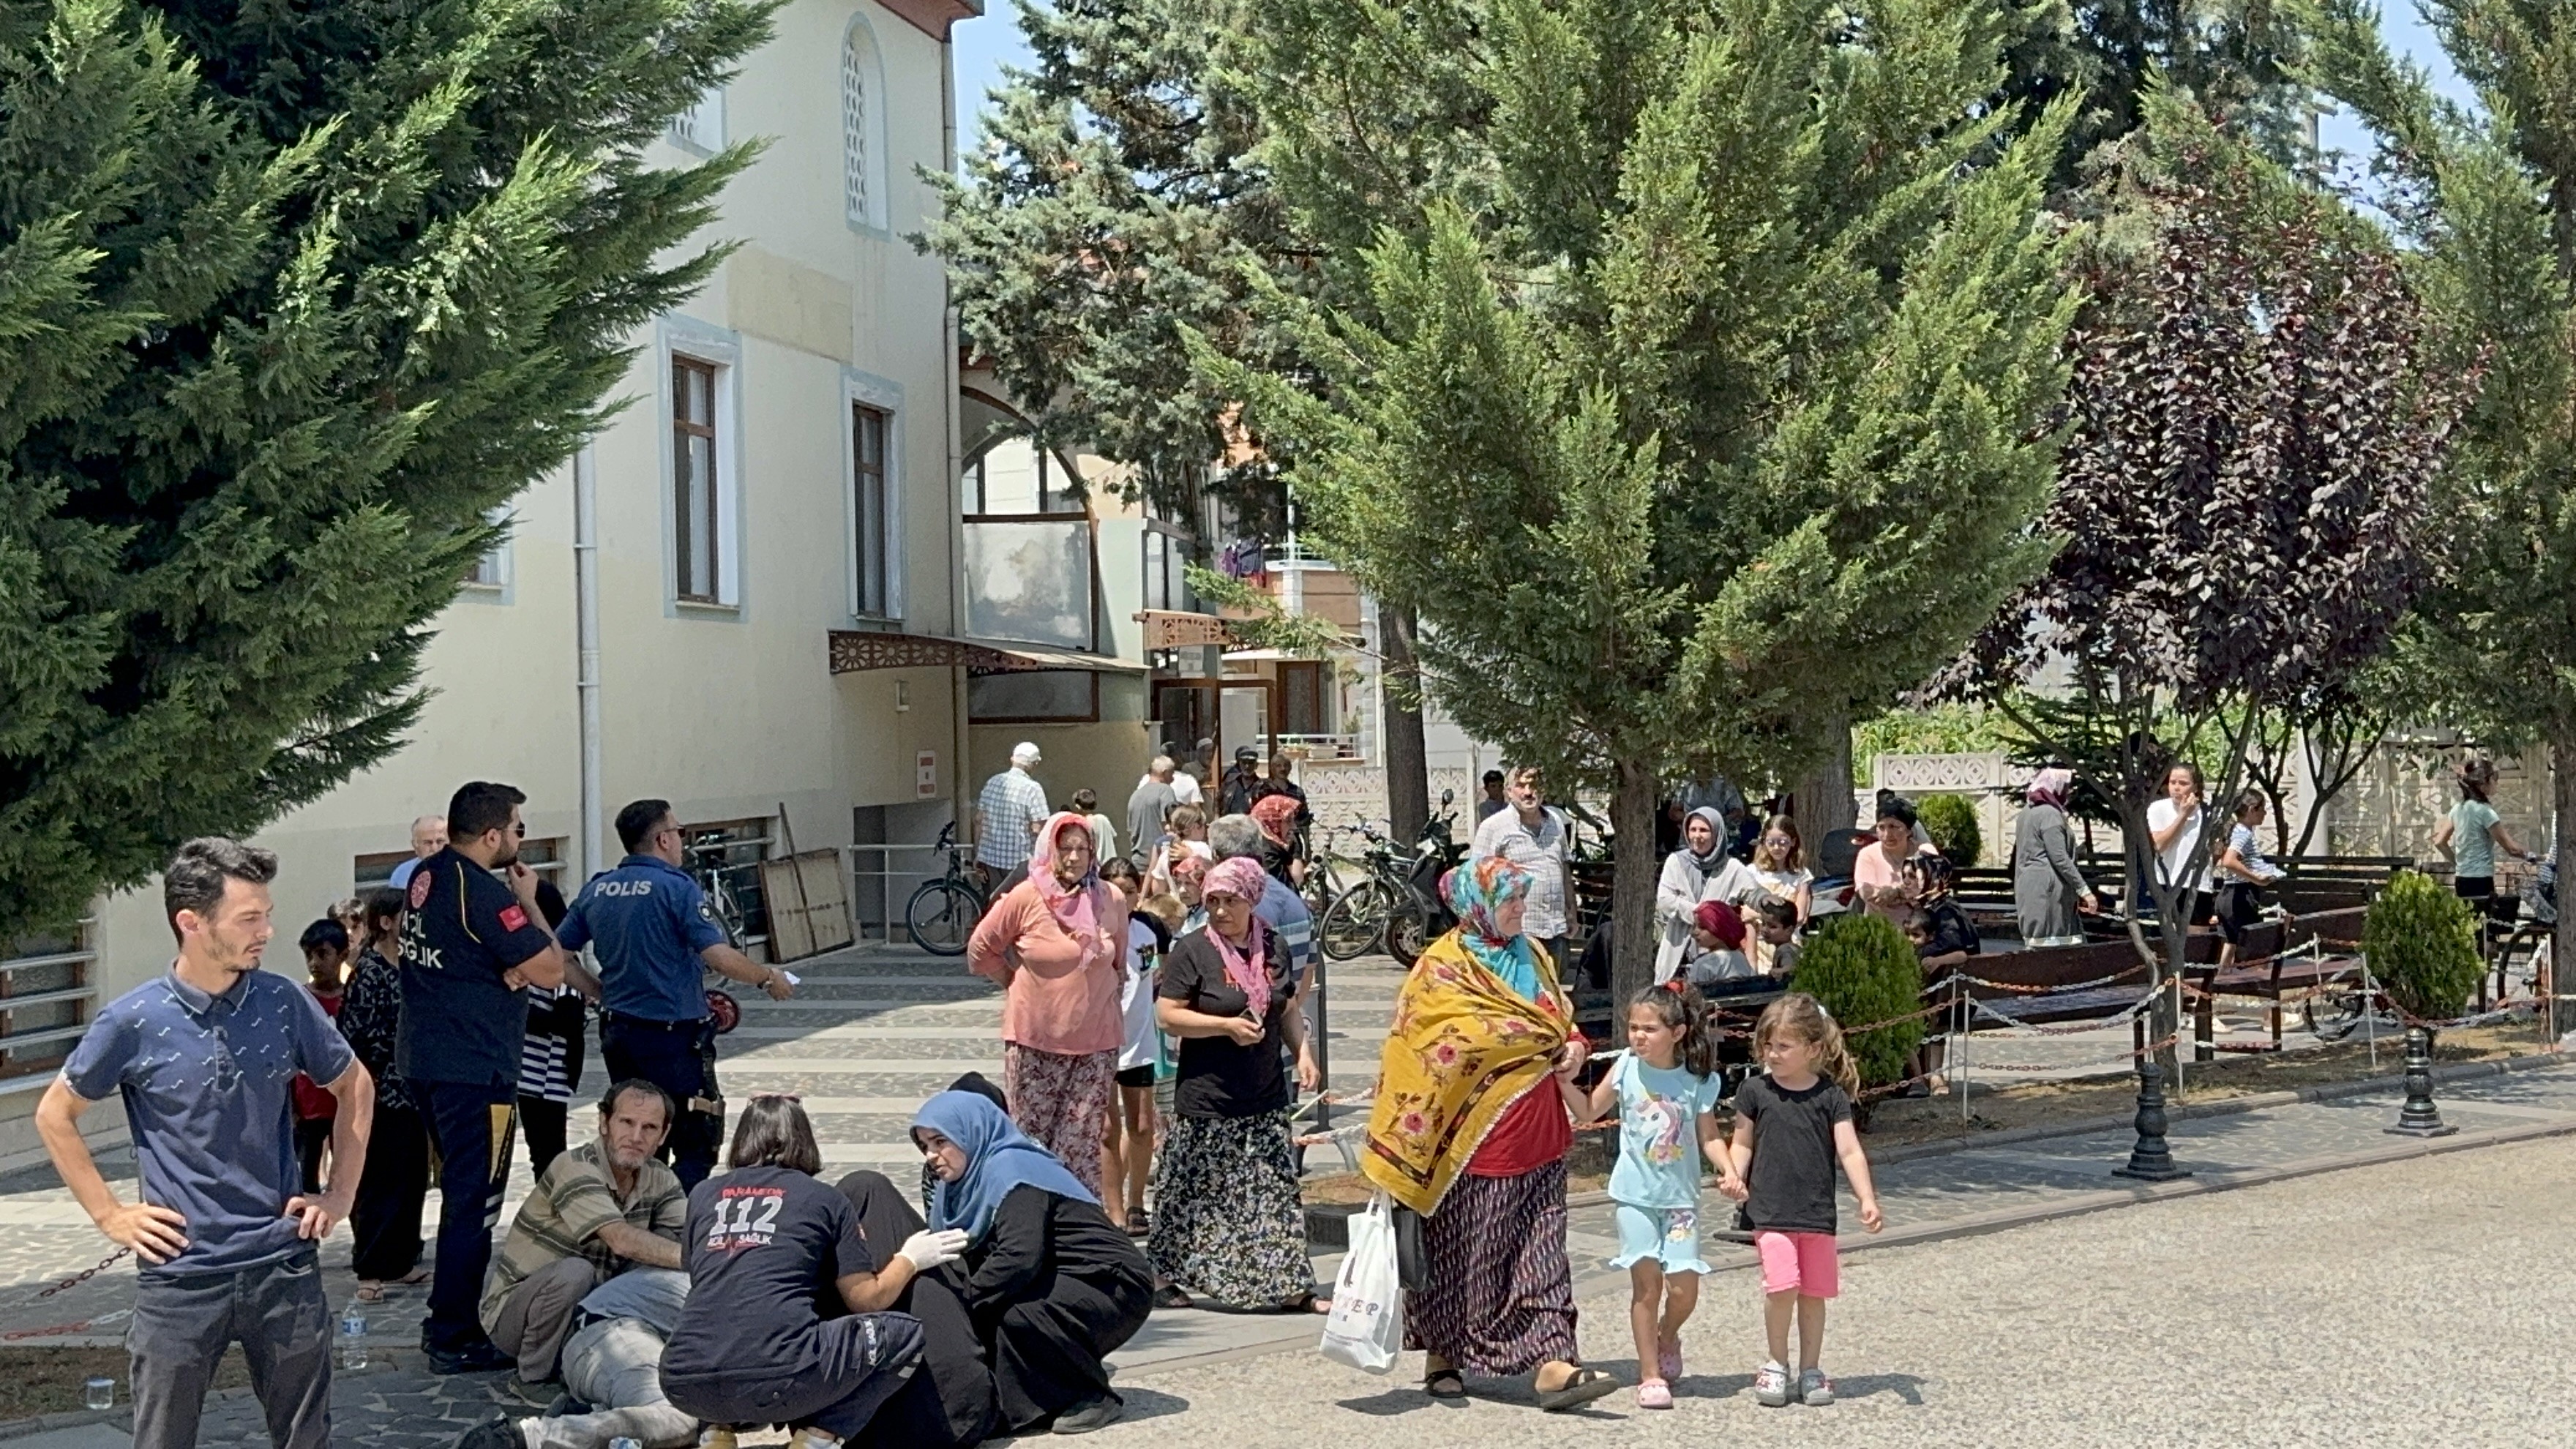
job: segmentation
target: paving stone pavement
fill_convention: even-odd
[[[724,1041],[723,1084],[736,1099],[756,1090],[799,1090],[814,1114],[830,1173],[873,1166],[907,1180],[919,1164],[905,1137],[910,1107],[969,1068],[999,1077],[999,998],[956,961],[872,946],[797,966],[805,985],[795,1003],[746,1000],[743,1026]],[[2033,1215],[2139,1202],[2169,1189],[2127,1188],[2106,1174],[2128,1151],[2126,1132],[2100,1132],[1987,1145],[1884,1162],[1877,1173],[1894,1241]],[[46,1169],[0,1177],[0,1320],[0,1341],[28,1345],[120,1342],[132,1285],[128,1263],[45,1300],[32,1295],[49,1280],[94,1264],[106,1248]],[[334,1383],[338,1441],[399,1449],[450,1444],[465,1427],[502,1413],[533,1413],[497,1376],[439,1380],[423,1373],[415,1346],[423,1289],[397,1290],[391,1302],[368,1309],[373,1365]],[[2280,1106],[2176,1124],[2175,1153],[2200,1173],[2183,1191],[2417,1144],[2382,1134],[2398,1103],[2394,1086],[2364,1096]],[[1314,1342],[1314,1320],[1196,1311],[1160,1314],[1115,1358],[1122,1379],[1141,1382],[1232,1358],[1305,1348]],[[2576,1131],[2576,1066],[2446,1083],[2443,1109],[2467,1146],[2498,1132]],[[1331,968],[1333,1086],[1355,1096],[1368,1086],[1401,974],[1379,957]],[[1620,1280],[1604,1266],[1616,1243],[1606,1204],[1577,1200],[1569,1242],[1582,1291],[1594,1293]],[[209,1404],[203,1445],[265,1445],[255,1403],[241,1393]],[[336,1307],[350,1301],[346,1233],[325,1245],[326,1288]],[[2095,1048],[2059,1039],[2054,1047],[2069,1069]],[[1749,1261],[1749,1252],[1716,1248],[1709,1257],[1722,1271]],[[1318,1150],[1309,1170],[1338,1170],[1338,1157]],[[524,1161],[516,1167],[511,1206],[528,1185]],[[1337,1259],[1318,1259],[1319,1279],[1329,1284]]]

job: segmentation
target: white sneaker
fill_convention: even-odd
[[[1754,1392],[1758,1404],[1765,1407],[1783,1407],[1791,1402],[1792,1382],[1788,1369],[1781,1363],[1774,1361],[1765,1364],[1757,1373],[1754,1385]]]
[[[1830,1406],[1834,1401],[1833,1381],[1819,1368],[1812,1368],[1801,1372],[1798,1388],[1799,1402],[1806,1406],[1813,1407]]]

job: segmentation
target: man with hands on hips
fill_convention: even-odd
[[[172,969],[102,1009],[38,1104],[36,1123],[56,1170],[101,1231],[141,1260],[130,1333],[134,1444],[152,1449],[194,1446],[205,1393],[227,1345],[238,1339],[277,1449],[322,1449],[329,1443],[330,1315],[320,1280],[317,1245],[348,1212],[366,1156],[374,1083],[312,996],[293,980],[257,969],[274,929],[269,885],[278,867],[273,853],[212,836],[183,843],[164,873],[165,908],[179,947]],[[112,1093],[121,1096],[138,1158],[140,1202],[121,1203],[101,1175],[76,1125],[83,1112]],[[328,1182],[319,1197],[303,1196],[292,1128],[291,1082],[301,1070],[337,1099]]]

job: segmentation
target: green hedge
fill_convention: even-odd
[[[1851,1028],[1889,1020],[1919,1010],[1922,976],[1916,953],[1900,931],[1879,916],[1854,911],[1831,920],[1814,932],[1802,948],[1792,986],[1815,996],[1847,1032],[1847,1041],[1865,1088],[1901,1080],[1908,1059],[1922,1040],[1926,1023],[1919,1017],[1873,1031],[1851,1034]]]
[[[2429,876],[2413,871],[2399,871],[2368,911],[2363,932],[2363,947],[2373,976],[2395,1002],[2414,1015],[2437,1020],[2460,1015],[2477,986],[2484,968],[2476,942],[2475,920],[2469,903]]]
[[[1965,868],[1979,865],[1982,851],[1982,836],[1974,803],[1961,796],[1943,793],[1926,796],[1918,805],[1920,821],[1936,848],[1956,867]]]

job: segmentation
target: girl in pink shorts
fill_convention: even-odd
[[[1733,1098],[1738,1121],[1721,1168],[1721,1192],[1745,1204],[1762,1270],[1769,1359],[1756,1375],[1755,1398],[1766,1407],[1831,1404],[1832,1381],[1819,1367],[1826,1301],[1838,1293],[1834,1167],[1838,1161],[1858,1200],[1862,1226],[1875,1234],[1883,1225],[1867,1162],[1853,1126],[1851,1097],[1858,1077],[1838,1026],[1811,995],[1790,992],[1766,1009],[1755,1026],[1754,1052],[1768,1074],[1748,1077]],[[1793,1384],[1787,1366],[1792,1318],[1799,1329],[1799,1372]]]

